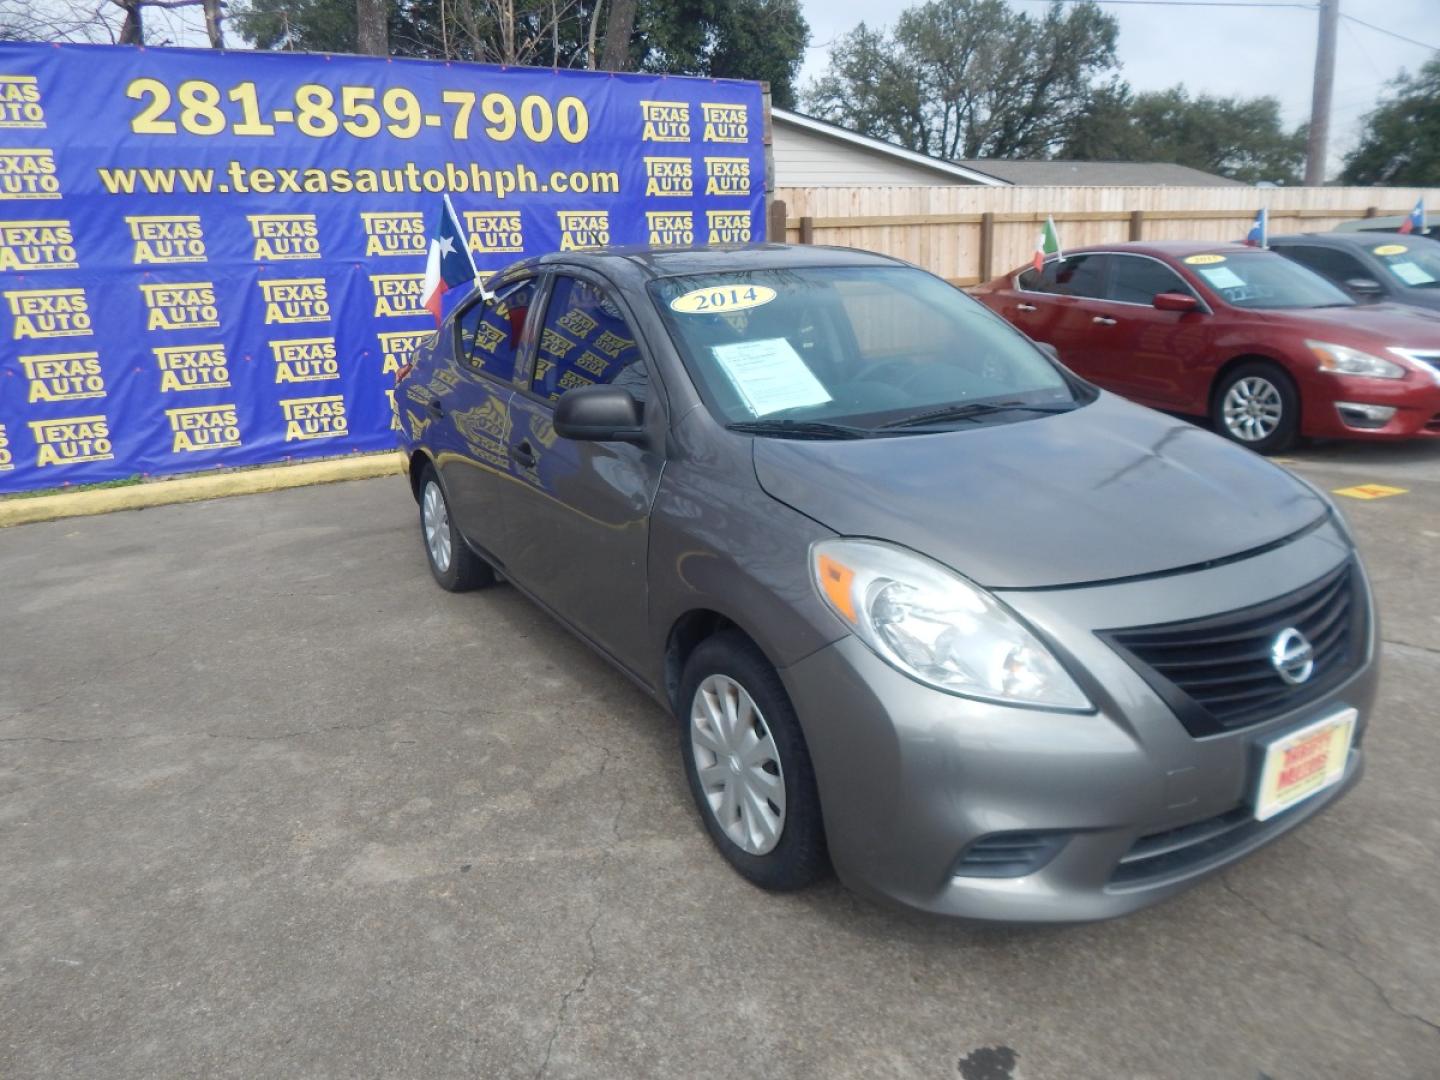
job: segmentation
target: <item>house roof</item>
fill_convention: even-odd
[[[780,108],[772,108],[772,123],[788,124],[811,133],[930,170],[956,181],[987,186],[1007,186],[1010,182],[997,176],[970,168],[963,164],[949,161],[906,149],[890,142],[859,134],[828,122]]]
[[[972,171],[993,177],[1007,184],[1029,186],[1244,186],[1241,182],[1179,164],[1151,162],[968,159],[956,163]]]

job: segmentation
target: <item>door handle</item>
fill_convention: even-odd
[[[426,408],[434,417],[439,418],[443,417],[444,413],[444,409],[439,399],[432,397],[426,401]]]
[[[1021,303],[1017,305],[1017,310],[1025,312],[1033,312],[1037,310],[1037,306],[1025,303]]]
[[[1097,315],[1097,316],[1092,317],[1092,323],[1102,325],[1111,326],[1116,325],[1117,321],[1112,318]]]
[[[527,441],[522,441],[518,446],[512,447],[510,453],[511,459],[524,468],[534,468],[537,462],[533,449]]]

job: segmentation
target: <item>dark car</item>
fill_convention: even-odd
[[[1279,452],[1303,436],[1373,439],[1440,437],[1440,315],[1396,304],[1359,305],[1327,280],[1273,251],[1242,246],[1157,241],[1085,248],[977,287],[973,294],[1036,341],[1052,344],[1069,367],[1099,385],[1157,409],[1210,418],[1219,432],[1261,453]]]
[[[1359,303],[1393,302],[1440,311],[1440,242],[1427,237],[1347,232],[1272,237],[1268,242],[1271,249],[1325,277]]]
[[[1379,234],[1397,234],[1406,221],[1411,220],[1408,214],[1355,219],[1338,225],[1333,231],[1341,234],[1354,233]],[[1427,225],[1423,231],[1424,236],[1440,240],[1440,221]]]
[[[1362,564],[1327,498],[1289,473],[1201,429],[1093,388],[975,301],[932,275],[883,256],[839,249],[769,246],[733,250],[569,252],[520,263],[495,277],[493,297],[469,296],[399,378],[395,396],[426,555],[436,582],[454,592],[506,578],[597,650],[676,717],[680,760],[705,830],[738,872],[765,888],[799,888],[832,864],[845,882],[867,894],[933,913],[1014,921],[1071,921],[1117,916],[1173,894],[1314,816],[1359,779],[1377,674],[1373,610]],[[568,722],[583,745],[595,702],[577,693]],[[476,651],[438,643],[437,663],[484,663]],[[647,813],[674,812],[657,787]],[[509,673],[519,693],[540,668]]]

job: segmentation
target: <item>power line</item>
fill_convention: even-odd
[[[1342,12],[1339,17],[1385,35],[1410,44],[1433,51],[1440,51],[1440,46],[1431,45],[1405,36]],[[1141,2],[1141,0],[1125,0],[1125,2]]]
[[[1195,8],[1210,7],[1239,8],[1281,8],[1314,11],[1318,10],[1318,5],[1311,3],[1285,2],[1281,0],[1021,0],[1021,2],[1066,3],[1097,3],[1103,5],[1150,6],[1165,6]]]

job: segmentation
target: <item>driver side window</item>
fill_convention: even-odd
[[[642,404],[648,397],[648,376],[634,333],[615,301],[602,288],[575,277],[557,275],[541,333],[531,385],[531,392],[554,402],[567,390],[586,385],[611,384],[628,389]]]
[[[1172,269],[1153,259],[1129,255],[1112,256],[1113,264],[1107,298],[1114,301],[1142,305],[1152,305],[1157,294],[1169,292],[1191,295],[1195,294]]]

